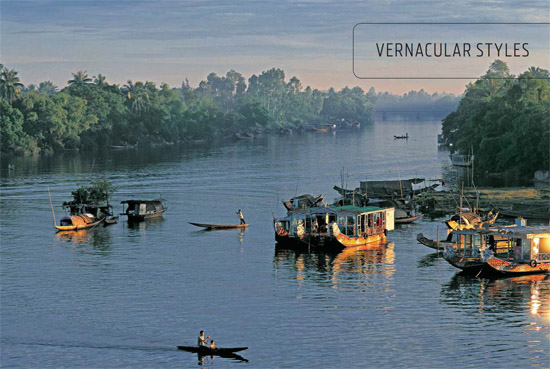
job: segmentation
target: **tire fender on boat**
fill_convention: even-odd
[[[537,261],[534,259],[530,261],[529,265],[534,268],[537,266]]]

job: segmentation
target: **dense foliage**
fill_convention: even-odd
[[[72,192],[73,200],[69,202],[66,202],[62,205],[66,206],[68,205],[89,204],[96,205],[109,204],[109,199],[117,189],[112,183],[105,178],[101,178],[92,181],[89,185],[82,185]]]
[[[475,82],[468,85],[456,111],[448,115],[443,121],[443,133],[458,151],[465,153],[474,152],[476,167],[484,172],[499,173],[507,173],[532,176],[535,170],[550,170],[550,91],[549,74],[547,70],[532,67],[514,79],[505,63],[497,59],[490,67],[486,74]]]
[[[170,88],[165,82],[158,87],[152,82],[129,81],[123,86],[109,84],[104,76],[89,77],[84,70],[73,73],[68,85],[60,91],[50,80],[25,87],[20,83],[16,71],[0,66],[0,138],[3,152],[52,152],[57,150],[102,147],[106,145],[133,145],[137,143],[153,144],[227,137],[235,133],[252,131],[302,127],[306,125],[346,119],[358,122],[369,122],[372,114],[372,105],[364,91],[357,87],[352,89],[346,88],[339,92],[331,90],[326,94],[309,86],[304,88],[295,76],[286,82],[284,72],[279,69],[272,69],[250,77],[247,82],[241,74],[232,70],[222,76],[212,73],[194,89],[185,81],[180,88]]]

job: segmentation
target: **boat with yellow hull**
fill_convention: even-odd
[[[347,205],[345,206],[327,206],[293,210],[289,212],[287,216],[274,219],[275,238],[279,246],[298,247],[309,247],[321,249],[340,249],[348,247],[353,247],[386,240],[387,232],[394,229],[394,208],[362,207]]]
[[[91,228],[103,222],[105,218],[97,219],[92,215],[90,214],[82,214],[78,215],[74,215],[64,216],[60,221],[60,225],[54,225],[57,231],[76,231]]]

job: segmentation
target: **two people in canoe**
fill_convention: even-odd
[[[210,337],[211,336],[207,336],[205,339],[204,334],[205,334],[203,330],[201,330],[200,333],[198,340],[198,347],[207,347],[211,349],[216,349],[215,343],[214,340],[211,340],[209,345],[208,340]]]
[[[241,209],[239,209],[236,213],[240,219],[240,224],[246,224],[246,223],[243,216]]]

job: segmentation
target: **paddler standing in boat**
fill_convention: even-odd
[[[240,208],[236,213],[239,216],[240,220],[240,224],[246,224],[242,213]]]
[[[202,329],[200,332],[200,335],[198,339],[198,347],[206,347],[208,346],[208,342],[207,342],[210,337],[211,336],[209,336],[205,338],[204,336],[204,332]]]

